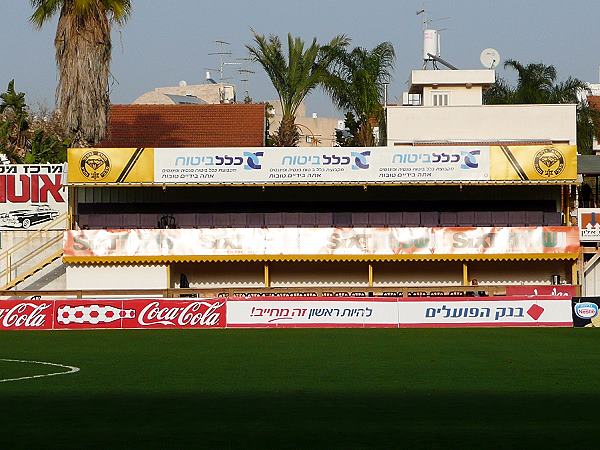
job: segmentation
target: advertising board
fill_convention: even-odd
[[[67,189],[63,185],[63,178],[65,169],[62,165],[45,164],[41,165],[0,165],[0,230],[35,230],[43,227],[59,216],[67,212],[68,206],[68,196]],[[59,229],[64,229],[63,223]]]
[[[503,297],[474,297],[472,298],[450,298],[431,300],[409,300],[398,302],[400,322],[400,327],[502,327],[569,326],[573,325],[571,314],[571,298],[565,300],[542,298],[530,299]]]
[[[367,147],[329,147],[309,148],[305,147],[203,148],[127,148],[69,149],[68,156],[70,170],[69,182],[75,184],[116,184],[139,183],[167,185],[188,184],[225,184],[232,185],[376,183],[408,183],[500,181],[543,181],[572,180],[576,178],[576,147],[564,144],[539,146],[463,146],[457,145],[439,146]]]
[[[519,296],[536,297],[540,296],[557,297],[565,297],[569,298],[574,297],[577,293],[576,286],[570,285],[516,285],[512,286],[506,286],[506,296]]]
[[[398,327],[398,311],[396,299],[392,298],[374,298],[365,300],[332,299],[328,297],[316,297],[309,300],[302,298],[275,298],[229,299],[227,309],[227,328],[283,328],[306,327],[330,328],[341,327]]]
[[[518,255],[522,254],[557,255],[578,255],[579,243],[576,227],[496,227],[450,228],[355,228],[251,228],[107,230],[71,230],[64,233],[64,253],[66,261],[76,262],[80,259],[93,261],[95,257],[104,261],[122,258],[155,258],[159,260],[177,256],[195,256],[278,255],[394,255],[418,256],[430,258],[436,255]]]
[[[600,327],[600,297],[575,297],[572,299],[573,305],[572,303],[573,322],[575,327]]]
[[[579,208],[578,211],[579,236],[581,242],[600,242],[600,208]]]

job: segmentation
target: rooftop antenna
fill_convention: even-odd
[[[224,67],[227,63],[223,60],[225,56],[230,56],[233,54],[227,50],[231,44],[223,40],[215,40],[215,42],[218,47],[218,52],[211,52],[207,55],[219,55],[219,67],[218,71],[220,75],[220,81],[224,81]],[[208,69],[211,70],[218,70],[216,69]]]

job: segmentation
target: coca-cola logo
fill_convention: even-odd
[[[221,316],[220,309],[226,302],[210,302],[200,301],[192,302],[184,306],[163,306],[159,300],[148,304],[142,309],[138,317],[138,323],[143,326],[161,325],[182,326],[200,326],[211,327],[219,325]]]
[[[43,328],[46,324],[47,313],[43,313],[53,305],[50,303],[18,303],[9,308],[0,309],[0,317],[2,328]]]

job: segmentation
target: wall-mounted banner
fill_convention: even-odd
[[[63,185],[66,168],[62,165],[45,164],[47,165],[0,165],[0,230],[37,229],[42,228],[59,216],[67,212],[68,206],[68,191]],[[57,225],[56,229],[64,229],[66,221]]]
[[[279,328],[312,327],[326,328],[337,327],[398,327],[398,315],[397,298],[375,298],[366,300],[333,299],[325,297],[318,297],[305,300],[298,298],[285,299],[281,298],[267,298],[254,299],[229,299],[227,303],[227,327],[232,328],[244,327],[257,328]]]
[[[578,213],[579,234],[581,242],[600,242],[600,208],[579,208]]]
[[[572,306],[573,322],[575,327],[600,327],[600,297],[573,297],[572,302],[573,302]]]
[[[538,255],[556,255],[560,257],[576,257],[579,251],[579,243],[576,227],[480,227],[474,228],[295,228],[151,229],[127,230],[77,230],[66,231],[64,237],[64,253],[66,261],[75,262],[79,260],[93,262],[98,259],[106,261],[122,261],[149,260],[166,261],[178,257],[203,256],[212,257],[269,256],[273,257],[310,256],[385,256],[405,255],[409,257],[432,258],[453,255],[465,256],[502,255],[525,255],[531,257]]]
[[[41,301],[13,300],[0,303],[0,330],[74,329],[130,329],[153,328],[226,328],[226,301],[222,299],[196,299],[187,301],[163,299],[107,300],[84,300],[70,299]]]
[[[509,181],[572,180],[576,179],[576,147],[565,145],[494,147],[487,146],[421,146],[350,148],[346,147],[312,148],[287,147],[283,148],[153,148],[124,149],[112,148],[90,149],[69,149],[70,184],[116,184],[139,183],[167,185],[178,184],[196,184],[200,185],[221,184],[234,185],[257,184],[263,185],[276,184],[412,183]]]
[[[570,285],[515,285],[506,287],[506,296],[516,296],[537,297],[541,296],[548,297],[563,297],[570,298],[576,296],[577,292],[576,286]]]
[[[472,298],[451,298],[431,300],[407,300],[398,303],[399,309],[400,327],[470,327],[529,326],[572,326],[571,307],[571,299],[550,299],[543,297],[532,299],[524,299],[517,297],[474,297]]]

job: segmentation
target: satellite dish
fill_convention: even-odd
[[[179,82],[179,86],[182,87],[183,87],[187,86],[187,82],[184,80],[182,80]]]
[[[487,69],[493,69],[497,67],[500,62],[500,56],[499,52],[495,49],[491,48],[487,48],[482,51],[480,57],[481,64]]]

